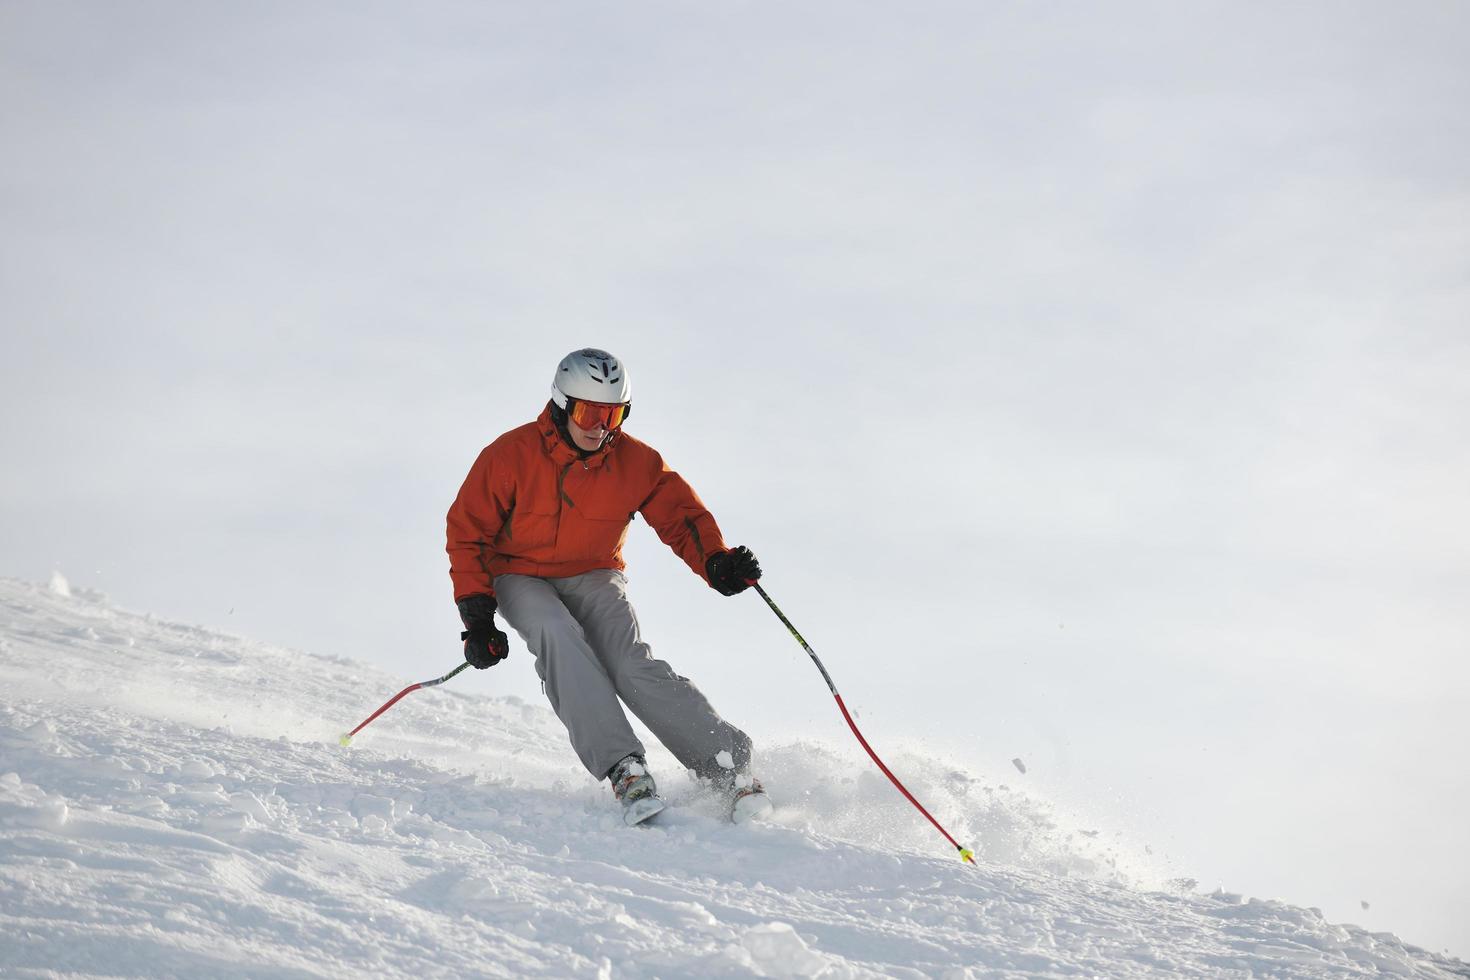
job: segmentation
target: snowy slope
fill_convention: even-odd
[[[408,682],[349,662],[324,659],[112,608],[102,596],[0,579],[0,975],[169,976],[897,976],[1470,976],[1466,964],[1281,903],[1172,891],[1085,833],[1066,831],[1044,805],[914,754],[890,760],[943,821],[981,852],[980,868],[965,867],[879,776],[840,746],[762,746],[761,771],[782,809],[777,823],[740,829],[725,825],[664,755],[650,758],[677,807],[649,829],[622,828],[608,792],[578,769],[546,707],[493,696],[493,671],[413,694],[342,750],[335,737]],[[453,664],[425,661],[422,680]]]

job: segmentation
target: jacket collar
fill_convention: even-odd
[[[596,468],[604,464],[621,435],[620,431],[613,432],[604,442],[601,448],[584,459],[560,434],[552,418],[549,402],[536,420],[537,428],[541,437],[543,449],[557,465],[565,465],[582,460],[588,468]]]

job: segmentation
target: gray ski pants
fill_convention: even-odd
[[[493,583],[499,610],[535,656],[537,671],[552,707],[567,729],[572,746],[589,773],[601,781],[624,756],[645,753],[619,703],[619,698],[685,767],[707,777],[719,775],[718,752],[727,751],[737,769],[748,766],[752,744],[745,734],[723,720],[700,691],[665,662],[653,658],[650,647],[641,638],[636,615],[626,595],[626,578],[616,570],[597,570],[567,578],[544,578],[515,574],[496,575]]]

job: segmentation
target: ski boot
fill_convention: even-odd
[[[774,807],[759,780],[753,777],[746,775],[738,778],[732,794],[729,818],[734,825],[767,818],[773,811]],[[741,785],[741,778],[746,782]]]
[[[741,824],[769,816],[773,810],[773,806],[760,781],[746,770],[722,769],[708,781],[717,793],[721,795],[727,803],[726,818],[735,824]]]
[[[639,756],[630,754],[616,764],[608,775],[615,796],[622,805],[624,822],[629,826],[634,826],[650,819],[665,808],[665,802],[658,796],[654,779],[648,774],[644,760]]]

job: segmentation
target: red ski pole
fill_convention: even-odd
[[[957,850],[962,861],[975,864],[973,851],[957,842],[945,829],[906,788],[875,753],[854,722],[835,685],[820,659],[790,621],[773,601],[758,582],[752,580],[751,584],[810,657],[820,672],[833,696],[842,715],[859,742],[878,767],[904,796],[944,837]]]
[[[439,685],[449,680],[471,665],[467,661],[460,664],[448,673],[436,679],[412,684],[401,691],[371,714],[354,729],[340,736],[339,744],[345,747],[350,743],[352,737],[385,712],[406,695],[416,690]]]

